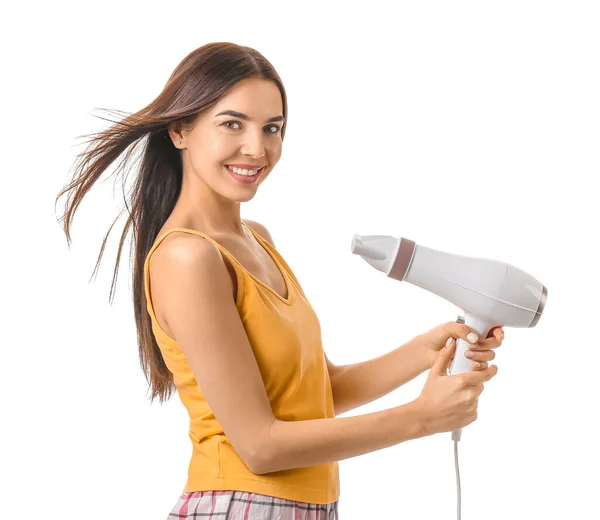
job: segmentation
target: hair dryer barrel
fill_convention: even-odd
[[[531,275],[509,264],[489,259],[470,257],[444,252],[418,245],[412,240],[382,235],[363,236],[355,234],[352,241],[351,252],[360,255],[370,264],[390,277],[400,281],[405,281],[425,289],[451,302],[483,322],[514,327],[532,327],[536,325],[543,311],[547,295],[547,289]]]

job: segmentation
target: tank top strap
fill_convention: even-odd
[[[146,306],[149,313],[154,320],[157,321],[153,306],[150,286],[149,271],[150,260],[154,252],[164,240],[168,236],[172,233],[177,232],[181,232],[202,237],[214,244],[220,251],[230,262],[236,273],[238,286],[237,291],[238,302],[244,289],[244,271],[238,263],[237,259],[224,247],[208,235],[199,231],[187,228],[171,228],[157,238],[149,251],[146,257],[144,265],[144,287],[146,298]]]
[[[293,272],[290,267],[282,256],[273,245],[261,236],[254,230],[250,227],[244,224],[252,233],[260,243],[272,253],[277,259],[290,278],[291,278],[296,287],[305,299],[306,297],[302,288],[298,280]]]

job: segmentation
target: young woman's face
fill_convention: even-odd
[[[229,94],[218,101],[215,105],[198,116],[192,130],[182,132],[182,144],[176,146],[183,150],[184,176],[187,168],[192,174],[197,176],[215,191],[232,200],[245,201],[253,197],[259,184],[263,182],[280,158],[282,149],[281,129],[283,125],[282,100],[281,94],[275,83],[256,78],[240,81]],[[231,174],[228,165],[246,165],[247,169],[262,168],[256,176]],[[221,114],[226,111],[238,112],[236,114]],[[252,174],[252,171],[242,171],[241,174]]]

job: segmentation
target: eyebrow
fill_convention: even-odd
[[[217,117],[223,115],[227,115],[240,118],[241,119],[245,120],[249,120],[250,119],[247,115],[231,110],[227,110],[220,112],[214,116]],[[267,123],[279,121],[283,121],[286,119],[281,115],[269,119],[266,121]]]

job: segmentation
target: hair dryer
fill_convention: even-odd
[[[457,255],[417,245],[413,240],[383,235],[373,235],[363,236],[355,234],[352,241],[351,252],[361,256],[371,265],[391,278],[421,287],[455,304],[463,310],[465,324],[477,332],[480,338],[486,338],[492,327],[503,326],[522,328],[533,327],[538,323],[545,306],[547,295],[547,288],[529,274],[506,263],[494,260]],[[472,361],[464,356],[469,343],[458,337],[454,357],[450,366],[450,375],[472,370]],[[453,441],[460,440],[462,428],[451,433]]]

